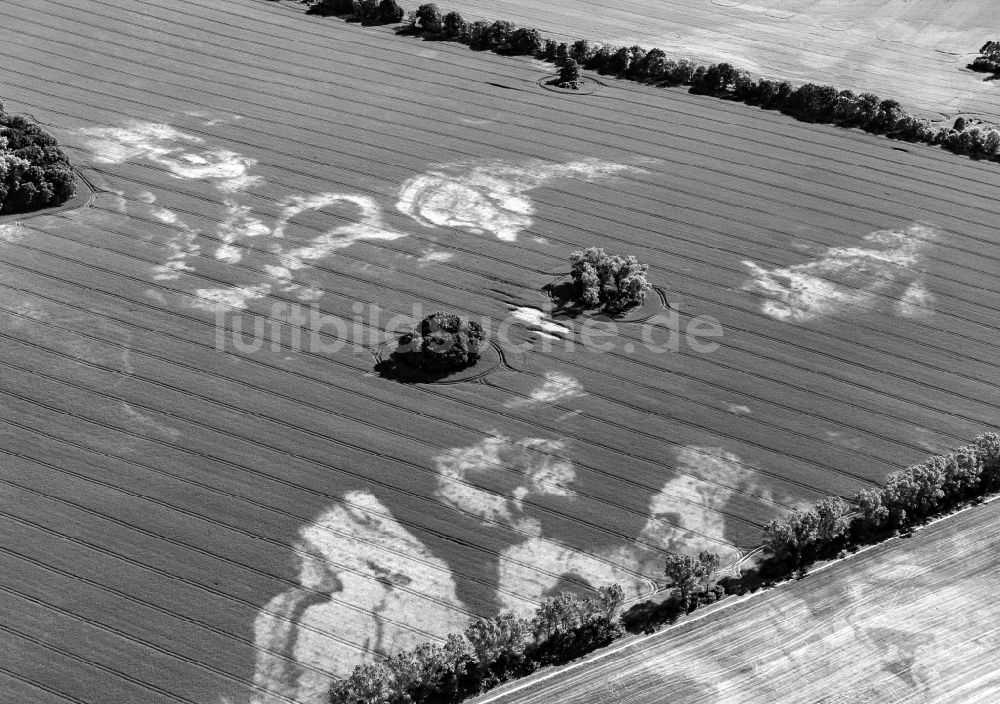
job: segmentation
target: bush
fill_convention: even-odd
[[[571,275],[576,288],[575,300],[585,308],[602,308],[614,312],[622,311],[642,303],[646,294],[652,287],[646,278],[648,266],[639,263],[635,256],[622,257],[617,255],[609,255],[601,248],[591,248],[571,254],[572,271]]]
[[[558,81],[560,85],[570,85],[579,82],[580,78],[580,73],[578,63],[572,58],[568,58],[565,63],[561,66]]]
[[[0,102],[0,214],[28,212],[63,203],[75,194],[75,178],[68,158],[59,147],[57,141],[40,127],[23,117],[7,114]]]
[[[536,29],[524,28],[523,27],[515,30],[510,36],[507,42],[501,53],[512,55],[522,55],[537,56],[542,53],[543,41],[540,32]]]
[[[354,13],[354,5],[353,0],[323,0],[312,5],[307,9],[306,14],[313,14],[321,16],[331,16],[348,15]]]
[[[987,41],[980,50],[980,54],[969,67],[977,71],[995,73],[1000,73],[1000,42],[996,41]]]
[[[401,22],[405,13],[395,0],[353,0],[352,7],[352,12],[355,18],[366,26],[396,23]]]
[[[413,16],[412,26],[425,32],[433,34],[441,34],[444,29],[443,17],[436,4],[424,4],[419,6]]]
[[[571,58],[581,65],[585,64],[594,52],[588,40],[578,40],[569,48],[568,52],[569,58]]]
[[[468,35],[468,25],[458,12],[449,12],[444,17],[442,22],[443,26],[443,36],[448,39],[465,42]]]
[[[486,342],[482,326],[474,321],[465,322],[455,315],[442,312],[436,312],[422,320],[414,331],[400,336],[396,350],[392,355],[393,360],[411,369],[432,372],[457,371],[473,365],[480,359],[480,353]]]

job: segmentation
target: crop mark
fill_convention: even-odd
[[[345,495],[345,504],[332,507],[301,529],[296,547],[300,558],[298,580],[302,587],[289,589],[273,598],[258,615],[255,624],[255,641],[259,648],[254,677],[256,687],[302,702],[322,702],[333,678],[348,676],[359,662],[343,649],[343,637],[364,645],[363,662],[414,647],[427,639],[427,631],[441,634],[463,630],[467,622],[449,568],[393,517],[373,494],[354,490]],[[385,546],[385,550],[372,550],[372,545]],[[434,595],[432,600],[420,594]]]
[[[611,176],[624,171],[639,171],[636,167],[593,159],[560,164],[548,164],[538,161],[515,165],[500,161],[481,166],[466,162],[440,165],[419,176],[413,177],[403,184],[396,207],[425,227],[445,226],[466,229],[474,234],[490,232],[503,241],[515,241],[519,233],[531,225],[534,207],[526,192],[556,178],[575,178],[590,181]]]
[[[933,295],[926,289],[921,274],[913,269],[918,262],[925,244],[935,238],[935,233],[923,225],[914,225],[904,230],[883,230],[874,232],[863,238],[869,247],[830,247],[823,257],[812,262],[768,270],[746,259],[743,263],[751,270],[751,279],[742,289],[760,294],[763,298],[761,311],[776,319],[800,323],[831,315],[877,309],[879,297],[891,293],[902,284],[906,287],[894,305],[894,313],[906,317],[918,317],[932,314]]]
[[[227,210],[226,218],[217,226],[216,231],[222,243],[216,250],[215,255],[216,259],[232,263],[238,263],[242,257],[242,251],[233,244],[242,239],[260,237],[271,233],[270,229],[261,221],[251,215],[251,209],[228,198],[224,203]]]
[[[78,131],[99,162],[120,163],[135,159],[144,159],[164,167],[176,178],[211,181],[220,191],[231,192],[241,190],[260,184],[262,180],[260,176],[250,174],[250,169],[258,162],[231,150],[205,148],[203,139],[180,131],[169,125],[149,122],[127,121],[120,127],[85,128]]]
[[[508,408],[514,408],[538,404],[551,404],[585,395],[581,383],[575,378],[567,374],[553,371],[545,372],[545,379],[543,383],[532,390],[527,398],[521,398],[511,399],[503,405]]]
[[[566,457],[567,441],[541,438],[525,438],[515,441],[498,433],[470,447],[454,448],[434,457],[433,463],[440,476],[434,496],[443,503],[488,522],[499,523],[532,535],[540,534],[540,526],[537,520],[524,515],[524,500],[529,494],[569,496],[576,473],[573,463]]]
[[[547,333],[570,334],[570,329],[565,326],[550,320],[546,314],[541,310],[533,307],[518,307],[511,310],[511,316],[527,325],[530,329],[540,330]]]
[[[723,449],[691,446],[679,450],[676,459],[679,475],[667,482],[659,493],[651,498],[649,510],[650,519],[640,535],[645,541],[671,552],[691,554],[704,550],[722,553],[724,565],[734,561],[740,556],[726,538],[726,521],[724,513],[728,502],[737,493],[749,493],[766,501],[771,501],[770,491],[759,484],[753,473],[738,456]]]
[[[282,212],[273,231],[274,239],[284,238],[285,229],[292,218],[308,210],[316,210],[339,204],[346,204],[353,215],[358,217],[357,221],[334,228],[314,238],[308,246],[296,248],[285,252],[276,246],[275,250],[284,265],[291,270],[305,268],[306,262],[325,258],[336,251],[348,247],[361,240],[377,240],[390,241],[406,237],[406,233],[392,229],[384,223],[382,209],[372,197],[358,194],[326,193],[308,197],[292,197],[284,202]]]

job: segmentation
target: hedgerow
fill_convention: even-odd
[[[851,550],[862,544],[878,541],[913,528],[936,516],[1000,491],[1000,434],[988,433],[976,437],[971,444],[946,455],[933,457],[891,475],[883,487],[863,490],[853,496],[854,514],[849,516],[851,505],[834,497],[822,500],[809,510],[796,512],[783,521],[773,521],[766,526],[764,545],[770,559],[765,567],[769,573],[781,576],[808,566],[817,560],[834,556],[846,549]]]
[[[765,527],[765,560],[758,573],[718,578],[719,557],[704,551],[696,557],[672,555],[665,562],[664,576],[671,581],[671,589],[664,599],[639,603],[617,616],[625,596],[619,584],[600,588],[596,597],[584,598],[565,592],[545,600],[530,620],[507,613],[473,622],[462,634],[449,634],[443,646],[426,643],[381,662],[359,665],[350,677],[332,684],[329,695],[330,704],[453,704],[547,665],[561,664],[606,646],[629,631],[650,633],[702,605],[714,603],[728,594],[755,591],[762,575],[773,581],[803,571],[816,560],[838,556],[865,543],[876,542],[920,524],[932,517],[1000,492],[1000,434],[990,433],[977,436],[970,445],[943,456],[936,456],[890,476],[884,488],[859,491],[851,504],[837,497],[824,498],[809,510],[796,512],[783,521],[773,521]]]
[[[331,704],[379,703],[384,704],[449,704],[488,690],[505,681],[528,674],[542,665],[562,663],[611,643],[622,634],[622,627],[614,620],[625,595],[619,585],[599,589],[598,596],[584,599],[569,593],[546,599],[530,621],[508,613],[475,621],[461,634],[450,634],[442,647],[427,643],[381,662],[357,666],[351,676],[332,685],[328,694]]]
[[[6,113],[0,101],[0,214],[27,212],[63,203],[75,194],[75,180],[68,158],[59,147],[56,139],[25,117]]]
[[[856,128],[893,139],[937,145],[955,153],[995,161],[1000,160],[1000,126],[959,119],[951,126],[935,128],[927,120],[906,113],[897,101],[868,93],[859,94],[831,86],[810,83],[795,87],[785,81],[751,78],[747,72],[728,63],[697,65],[687,59],[670,59],[662,49],[647,50],[639,46],[619,47],[579,40],[570,45],[543,38],[537,29],[518,27],[509,22],[481,20],[469,23],[457,12],[442,13],[435,4],[426,4],[409,14],[407,24],[400,32],[462,43],[474,48],[509,55],[528,55],[562,66],[571,59],[584,68],[605,75],[662,86],[688,86],[691,93],[715,96],[778,111],[800,120]],[[356,5],[375,2],[368,0],[321,0],[311,5],[306,13],[328,15],[357,14]],[[988,42],[970,68],[1000,73],[1000,42]]]

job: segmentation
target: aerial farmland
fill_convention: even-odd
[[[506,611],[526,618],[550,596],[620,584],[627,605],[663,593],[666,556],[713,552],[731,573],[759,552],[766,524],[823,499],[881,486],[891,474],[997,428],[1000,409],[996,340],[1000,322],[1000,163],[850,129],[806,122],[741,102],[584,72],[587,90],[552,90],[553,64],[306,13],[291,1],[10,0],[0,23],[0,100],[56,137],[77,172],[77,195],[62,207],[0,217],[0,694],[18,704],[325,704],[330,686],[364,664],[462,631],[472,620]],[[876,90],[937,125],[960,116],[995,124],[1000,116],[996,85],[963,68],[995,28],[960,1],[947,16],[882,3],[870,22],[820,3],[697,1],[641,5],[649,24],[590,3],[566,3],[565,13],[514,2],[485,6],[457,0],[452,10],[534,26],[561,42],[580,38],[659,47],[702,61],[729,60],[760,76]],[[653,288],[627,316],[568,314],[553,292],[569,280],[573,253],[595,247],[638,257]],[[486,341],[462,374],[413,381],[384,371],[401,335],[438,310],[481,324]],[[834,23],[868,59],[831,56]],[[909,82],[894,79],[895,55],[910,60]]]

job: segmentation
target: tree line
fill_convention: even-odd
[[[25,117],[7,113],[0,101],[0,214],[29,212],[65,202],[75,194],[75,180],[68,158],[59,147],[56,139]]]
[[[661,86],[688,86],[691,93],[716,96],[783,113],[803,121],[832,124],[847,128],[857,128],[894,139],[937,145],[958,154],[995,161],[1000,160],[1000,129],[992,125],[976,124],[959,117],[953,125],[935,128],[926,119],[907,114],[896,100],[882,98],[872,93],[860,93],[812,83],[795,87],[786,81],[763,79],[753,80],[747,72],[728,63],[698,65],[686,59],[672,59],[660,48],[620,47],[580,40],[568,45],[543,38],[537,29],[518,27],[507,21],[467,21],[457,12],[443,13],[436,4],[423,4],[407,14],[402,33],[462,43],[474,48],[509,55],[529,55],[564,67],[571,62],[601,74]],[[320,0],[306,11],[315,14],[352,15],[364,24],[400,23],[404,13],[394,0]],[[972,66],[978,70],[1000,71],[1000,42],[988,42]]]
[[[619,584],[600,588],[596,597],[582,598],[566,592],[543,601],[532,619],[520,618],[508,612],[474,621],[462,634],[450,634],[442,646],[426,643],[383,661],[358,666],[351,676],[332,685],[329,694],[330,704],[449,704],[488,690],[505,681],[526,675],[543,665],[560,664],[609,644],[622,635],[622,628],[615,618],[625,597]]]
[[[935,456],[890,476],[884,487],[859,491],[850,503],[838,497],[826,497],[808,510],[795,512],[785,520],[770,522],[765,528],[764,559],[756,572],[719,577],[720,557],[704,550],[698,556],[668,555],[663,573],[671,587],[665,598],[639,603],[619,615],[625,596],[619,584],[600,588],[596,596],[583,598],[567,592],[544,600],[531,619],[523,619],[511,613],[476,620],[462,634],[450,634],[442,645],[426,643],[380,662],[359,665],[350,677],[334,683],[329,692],[330,704],[452,704],[486,691],[506,681],[529,674],[542,666],[566,663],[611,643],[628,632],[651,632],[702,605],[711,604],[729,594],[757,590],[763,579],[765,584],[800,573],[817,560],[841,557],[863,544],[874,543],[913,529],[931,518],[1000,492],[1000,433],[981,434],[968,445],[946,455]]]
[[[935,456],[891,475],[883,487],[863,490],[857,493],[850,504],[837,497],[825,498],[809,510],[795,512],[785,520],[773,521],[766,526],[764,545],[770,559],[765,569],[780,576],[805,568],[817,560],[836,556],[863,544],[880,541],[892,535],[904,533],[934,517],[1000,491],[1000,434],[988,433],[976,437],[972,443],[943,456]]]

